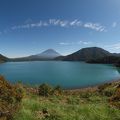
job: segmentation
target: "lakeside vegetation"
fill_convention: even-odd
[[[0,120],[11,120],[13,117],[16,111],[16,109],[18,109],[22,101],[23,95],[23,91],[21,90],[23,90],[21,85],[17,84],[16,85],[12,85],[5,80],[3,76],[0,76]]]
[[[62,90],[60,86],[53,87],[49,85],[45,84],[40,85],[39,88],[31,88],[18,83],[18,84],[14,85],[10,85],[3,77],[0,77],[0,120],[97,120],[119,120],[120,118],[120,81],[116,82],[108,83],[97,87],[80,89],[78,90]]]

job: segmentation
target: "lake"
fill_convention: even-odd
[[[47,83],[53,85],[59,85],[63,87],[64,88],[76,88],[83,87],[92,86],[110,81],[120,78],[119,70],[120,72],[120,70],[115,67],[111,65],[99,64],[89,64],[82,62],[69,62],[51,61],[39,61],[35,62],[11,62],[0,64],[0,74],[4,76],[8,80],[12,83],[14,83],[18,81],[22,81],[22,83],[29,85],[38,85],[42,83]]]

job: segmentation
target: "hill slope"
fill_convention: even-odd
[[[0,55],[0,63],[5,62],[7,62],[9,59],[1,54]]]
[[[111,53],[101,48],[95,47],[88,47],[90,48],[85,48],[81,49],[78,51],[64,57],[60,57],[61,60],[70,61],[87,61],[91,59],[96,59],[108,56],[112,55],[111,54]],[[55,58],[58,59],[60,58]]]
[[[119,56],[115,56],[113,55],[111,56],[107,56],[96,59],[92,59],[87,61],[87,63],[96,63],[109,64],[115,64],[119,65],[120,57]]]

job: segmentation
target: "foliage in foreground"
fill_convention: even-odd
[[[120,82],[107,83],[98,87],[76,90],[62,90],[59,86],[55,87],[53,87],[47,84],[44,84],[40,85],[38,89],[26,87],[19,84],[15,85],[11,85],[2,77],[0,77],[0,114],[1,116],[4,112],[5,114],[6,115],[0,117],[0,120],[120,120]]]
[[[119,82],[107,83],[103,85],[98,87],[99,89],[100,94],[101,94],[108,97],[110,98],[108,99],[110,104],[111,105],[119,109],[120,109],[120,82],[118,81]]]
[[[6,120],[12,119],[12,117],[18,107],[20,102],[21,102],[23,95],[22,86],[18,85],[11,85],[3,78],[5,77],[0,76],[0,120],[4,119],[4,120],[8,119]]]
[[[53,87],[47,84],[41,84],[39,87],[38,92],[40,93],[37,93],[41,96],[47,97],[51,95],[58,95],[62,94],[62,88],[59,86]]]
[[[51,92],[56,88],[52,88],[51,86],[44,84],[42,84],[39,88],[39,95],[37,94],[28,94],[24,99],[23,97],[22,106],[18,113],[15,115],[14,120],[120,120],[120,109],[112,103],[116,102],[114,100],[115,95],[116,96],[120,96],[118,95],[120,92],[118,91],[119,85],[119,81],[118,83],[114,83],[106,85],[102,85],[98,88],[92,88],[77,90],[68,90],[62,91],[62,94],[51,94]],[[45,94],[41,94],[41,91],[47,92]],[[57,89],[59,88],[58,86]],[[117,102],[118,104],[118,99]]]

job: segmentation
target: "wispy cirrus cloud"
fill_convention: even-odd
[[[82,24],[82,21],[76,19],[70,22],[70,26],[77,26],[78,27],[82,26],[83,22]]]
[[[84,27],[87,28],[97,31],[101,32],[105,32],[106,31],[106,27],[98,23],[94,23],[88,22],[90,23],[86,23],[85,22]]]
[[[43,27],[48,26],[48,23],[46,22],[41,21],[37,23],[26,24],[22,25],[14,26],[11,27],[12,30],[21,29],[26,29],[38,27]]]
[[[19,29],[30,28],[29,24],[25,24],[27,25],[23,25],[13,26],[10,28],[13,30]]]
[[[50,19],[49,21],[49,25],[51,25],[63,27],[81,27],[82,25],[82,21],[81,21],[77,19],[71,21],[67,20],[54,19]]]
[[[86,28],[99,32],[104,32],[106,31],[106,27],[98,23],[93,23],[91,22],[85,23],[80,20],[76,19],[70,21],[70,20],[53,19],[50,19],[46,21],[40,20],[39,22],[33,23],[29,23],[21,25],[16,25],[11,27],[12,30],[23,29],[27,29],[31,28],[42,27],[55,26],[65,28],[70,28],[68,27],[77,28],[75,27],[80,28]]]

